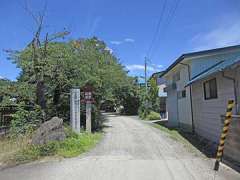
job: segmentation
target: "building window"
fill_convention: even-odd
[[[185,98],[186,96],[186,90],[183,90],[182,93],[182,97]]]
[[[216,78],[209,80],[205,82],[204,82],[203,86],[204,84],[204,96],[205,100],[214,99],[216,99],[218,97],[217,94],[217,85]]]
[[[181,99],[186,97],[186,90],[181,90],[183,91],[178,91],[177,93],[178,99]]]
[[[180,72],[178,72],[174,74],[173,77],[173,82],[176,82],[180,80]]]

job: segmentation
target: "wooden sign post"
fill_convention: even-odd
[[[85,96],[86,106],[86,131],[90,133],[91,133],[91,106],[92,92],[88,91],[84,92]]]
[[[91,117],[91,108],[93,100],[92,93],[92,87],[90,85],[86,85],[83,90],[84,92],[84,100],[86,104],[86,131],[90,133],[91,133],[92,126]]]

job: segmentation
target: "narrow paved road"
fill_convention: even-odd
[[[59,161],[29,164],[7,169],[0,171],[0,180],[87,180],[155,180],[159,179],[170,180],[214,180],[213,161],[206,158],[198,152],[194,152],[187,149],[184,145],[169,138],[159,130],[152,127],[132,117],[108,115],[108,121],[106,124],[106,133],[104,139],[90,152],[77,158],[67,159]],[[216,174],[216,180],[240,180],[240,175],[231,169],[221,165],[220,172]]]

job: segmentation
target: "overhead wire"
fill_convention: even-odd
[[[169,27],[174,19],[175,16],[179,5],[181,0],[175,0],[173,8],[170,9],[166,19],[165,24],[163,27],[162,32],[162,37],[165,37],[168,27]],[[149,58],[153,58],[155,54],[156,50],[155,52],[156,47],[156,45],[152,52],[153,53],[149,55]],[[158,38],[157,41],[159,41],[159,37],[156,38]]]
[[[156,30],[154,34],[148,50],[147,52],[147,56],[149,56],[154,45],[156,38],[154,37],[157,37],[159,33],[160,29],[162,23],[161,23],[164,16],[164,13],[166,9],[167,1],[168,0],[164,0],[164,1],[161,11],[158,21]]]

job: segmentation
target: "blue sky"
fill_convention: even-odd
[[[129,69],[131,75],[143,75],[143,69],[144,57],[148,54],[150,58],[148,75],[156,71],[163,70],[175,60],[179,56],[183,53],[231,45],[240,44],[240,0],[203,0],[199,1],[187,0],[155,0],[123,0],[119,1],[107,0],[53,0],[49,1],[39,0],[28,0],[27,2],[33,11],[36,12],[43,9],[45,2],[47,2],[47,11],[45,23],[45,31],[52,33],[61,31],[65,28],[72,32],[69,38],[76,38],[96,36],[106,42],[108,47],[112,49],[114,54],[119,57],[121,62]],[[25,0],[1,0],[0,9],[0,76],[14,80],[18,75],[20,70],[18,69],[6,59],[7,55],[1,50],[6,49],[22,50],[32,38],[35,28],[34,21],[24,9],[23,7]],[[162,11],[163,13],[158,36],[154,36],[160,16]],[[155,39],[151,53],[147,53],[153,38]],[[179,3],[174,12],[177,2]],[[165,12],[163,8],[165,2]]]

